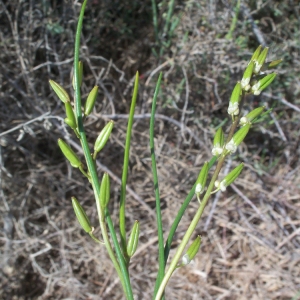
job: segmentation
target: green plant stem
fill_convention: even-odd
[[[91,181],[95,197],[102,236],[107,250],[117,272],[124,290],[127,299],[133,300],[129,276],[121,272],[121,270],[112,248],[109,240],[102,210],[100,206],[99,196],[100,192],[100,185],[97,173],[94,162],[92,158],[91,154],[86,137],[85,131],[83,125],[81,106],[81,98],[79,76],[79,60],[80,38],[82,27],[84,12],[86,6],[87,0],[85,0],[82,5],[77,27],[76,34],[75,44],[74,59],[74,67],[75,89],[75,101],[76,115],[81,144],[86,160],[88,170],[91,177]]]
[[[128,280],[124,280],[124,283],[126,290],[130,291],[130,298],[128,298],[133,300],[133,297],[132,290],[129,278],[129,274],[127,266],[127,262],[126,262],[121,250],[116,234],[108,209],[105,210],[105,215],[109,229],[110,229],[111,237],[115,246],[116,253],[118,258],[122,274],[125,274],[125,277],[129,279]]]
[[[196,227],[201,217],[205,207],[210,197],[212,191],[214,187],[214,184],[223,165],[226,156],[222,156],[219,160],[216,168],[207,190],[202,200],[201,204],[196,213],[179,246],[173,259],[172,260],[168,270],[167,271],[157,293],[155,300],[160,300],[164,292],[166,286],[177,265],[180,258],[181,258],[182,254]]]
[[[166,265],[171,247],[174,235],[183,215],[184,215],[186,209],[193,198],[195,194],[195,183],[184,201],[179,210],[173,222],[166,242],[164,250],[164,255],[165,265]],[[217,159],[218,158],[214,156],[210,161],[209,164],[209,169],[212,167]],[[158,277],[155,286],[155,296],[157,292],[159,285]]]
[[[219,158],[219,160],[211,180],[206,192],[196,213],[183,238],[183,239],[178,248],[173,259],[172,260],[168,270],[167,270],[156,295],[155,300],[160,300],[163,295],[166,286],[170,278],[177,266],[178,262],[181,257],[184,250],[200,219],[210,197],[213,190],[215,181],[217,180],[218,176],[226,158],[227,153]],[[239,115],[233,121],[227,139],[226,143],[230,141],[233,136],[239,121]],[[212,166],[212,159],[208,165]]]
[[[155,35],[155,39],[156,43],[160,42],[158,40],[158,28],[157,11],[156,2],[155,0],[151,0],[152,4],[152,8],[153,20],[154,31]]]
[[[152,166],[152,170],[154,186],[155,191],[156,207],[157,230],[158,234],[159,256],[159,267],[157,279],[157,284],[155,288],[154,295],[155,296],[158,287],[162,280],[164,276],[165,265],[164,252],[164,243],[162,223],[160,203],[160,198],[157,173],[156,160],[154,146],[154,136],[155,114],[157,97],[160,89],[161,81],[162,77],[162,73],[160,73],[157,83],[152,103],[151,117],[150,122],[150,147]]]
[[[130,145],[131,135],[134,117],[134,114],[138,92],[139,76],[138,71],[136,74],[135,81],[130,110],[127,129],[125,147],[124,158],[122,178],[121,189],[120,204],[119,221],[121,241],[122,250],[126,260],[128,260],[127,253],[125,217],[125,213],[126,191],[126,187],[128,172],[129,159],[130,151]]]
[[[195,194],[195,183],[184,201],[178,212],[176,217],[173,222],[167,239],[164,252],[165,258],[165,264],[166,264],[171,247],[174,235],[181,219],[185,211]],[[209,169],[212,167],[215,162],[217,158],[217,157],[214,156],[210,161],[209,164]]]

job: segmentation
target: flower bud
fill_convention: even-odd
[[[51,87],[54,91],[58,97],[63,103],[70,102],[70,99],[68,94],[64,88],[60,85],[54,81],[53,80],[49,80],[49,82]]]
[[[79,85],[80,87],[82,83],[83,73],[83,64],[80,60],[79,62],[79,66],[78,64],[79,72]],[[75,76],[73,74],[72,82],[73,88],[75,91]],[[74,71],[75,73],[75,70]]]
[[[139,221],[136,220],[134,224],[130,235],[129,238],[127,245],[127,253],[130,258],[133,256],[136,251],[138,243],[139,237],[140,228]]]
[[[70,102],[66,102],[65,105],[66,114],[67,118],[65,119],[65,123],[71,127],[72,129],[76,129],[77,127],[77,125],[74,113],[72,106]]]
[[[264,106],[260,107],[259,107],[253,110],[245,116],[240,119],[240,125],[243,126],[247,124],[251,124],[253,120],[254,120],[262,113],[265,108]]]
[[[62,140],[63,139],[58,139],[58,144],[61,150],[70,163],[73,167],[77,168],[81,167],[82,164],[80,160],[74,152],[67,143]]]
[[[254,65],[254,61],[251,61],[247,67],[243,75],[243,77],[241,81],[241,88],[246,91],[248,91],[250,89],[250,85],[249,85],[253,72]]]
[[[236,178],[238,177],[242,170],[244,166],[244,164],[242,163],[238,166],[227,175],[221,182],[217,181],[215,182],[215,186],[216,186],[218,190],[225,191],[228,186],[235,181]]]
[[[269,48],[267,47],[262,50],[264,51],[262,51],[257,59],[256,61],[255,59],[254,73],[257,74],[259,73],[262,67],[265,62],[268,52]]]
[[[85,232],[89,233],[93,231],[93,227],[91,225],[86,213],[80,204],[75,197],[72,197],[72,205],[76,216],[81,226]]]
[[[182,258],[182,265],[186,265],[190,263],[196,255],[198,253],[201,243],[201,236],[198,235],[196,239],[193,242],[188,249],[186,253]]]
[[[272,73],[267,75],[261,79],[255,84],[252,86],[251,91],[252,91],[254,95],[258,95],[267,87],[272,83],[275,78],[277,74],[276,73]]]
[[[106,125],[102,130],[97,138],[95,142],[94,149],[94,155],[101,151],[107,142],[109,138],[113,128],[114,124],[114,122],[113,121],[109,121]]]
[[[249,131],[251,124],[247,124],[241,128],[236,132],[231,140],[226,144],[225,149],[232,153],[235,153],[237,149],[237,148],[244,139]]]
[[[84,107],[84,115],[87,116],[91,113],[94,107],[98,92],[98,86],[95,86],[91,91],[89,94]]]
[[[223,151],[224,141],[224,134],[222,128],[220,127],[217,131],[215,135],[213,144],[212,155],[217,156],[221,155]]]
[[[100,190],[100,196],[99,194],[100,204],[101,208],[104,209],[106,208],[110,199],[110,182],[109,175],[106,173],[104,173],[101,183]]]
[[[275,68],[284,60],[281,59],[277,59],[279,60],[276,60],[264,63],[264,64],[261,69],[261,72],[269,70]]]
[[[259,45],[258,47],[253,54],[251,59],[249,63],[252,61],[256,61],[258,58],[261,52],[262,46],[263,45]]]
[[[228,114],[233,115],[238,115],[239,113],[239,104],[241,97],[242,93],[242,89],[240,81],[239,83],[238,81],[234,88],[232,93],[231,96],[228,109]]]
[[[198,197],[202,194],[205,188],[206,183],[207,179],[208,171],[208,162],[205,162],[204,165],[201,170],[199,174],[196,182],[195,193],[197,196]]]

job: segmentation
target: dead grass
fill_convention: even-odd
[[[263,103],[274,108],[271,117],[255,127],[237,155],[238,160],[245,161],[246,167],[240,179],[224,193],[213,196],[196,231],[203,236],[202,247],[193,264],[176,271],[167,289],[167,299],[298,299],[300,288],[300,238],[299,201],[300,197],[299,146],[299,44],[299,6],[296,1],[267,1],[261,2],[245,1],[232,40],[226,39],[233,15],[230,1],[196,1],[178,2],[175,12],[180,18],[171,46],[159,64],[151,54],[153,35],[148,1],[138,7],[122,19],[122,9],[128,10],[128,1],[115,12],[116,1],[110,1],[110,10],[105,11],[105,2],[90,1],[82,44],[82,57],[85,67],[84,98],[95,83],[100,85],[99,100],[95,112],[87,121],[87,132],[92,142],[107,119],[113,118],[116,122],[112,138],[98,160],[99,173],[108,170],[114,181],[110,208],[116,224],[123,148],[132,87],[132,76],[137,68],[141,74],[141,85],[131,151],[127,222],[129,230],[135,219],[140,220],[141,234],[139,247],[130,267],[134,292],[137,299],[150,299],[157,271],[157,243],[154,214],[154,200],[148,134],[150,104],[156,77],[161,69],[164,73],[163,91],[160,99],[156,128],[156,146],[164,222],[167,231],[179,207],[192,185],[203,162],[210,158],[211,141],[216,127],[226,116],[226,108],[231,90],[261,37],[271,49],[271,58],[284,57],[276,83],[260,98],[248,98],[244,108],[249,110]],[[70,1],[57,2],[23,1],[15,0],[10,2],[0,1],[1,34],[0,55],[1,68],[0,77],[0,103],[1,223],[3,230],[0,239],[1,254],[0,299],[123,299],[121,289],[114,270],[104,250],[97,246],[80,230],[72,210],[70,199],[74,194],[85,207],[94,225],[98,224],[91,190],[80,174],[68,166],[55,143],[59,137],[69,138],[74,148],[77,141],[68,132],[63,122],[64,113],[61,104],[49,90],[48,78],[55,79],[71,91],[70,85],[74,31],[78,7]],[[180,241],[197,207],[195,200],[190,206],[179,228],[174,246]],[[227,162],[225,171],[235,167],[237,160]],[[129,21],[131,17],[137,20],[133,26]],[[253,28],[253,21],[258,20],[257,28]],[[131,29],[120,33],[120,28]]]

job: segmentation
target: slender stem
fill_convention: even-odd
[[[153,22],[155,36],[155,40],[157,44],[159,42],[158,39],[158,27],[157,12],[156,1],[154,0],[150,1],[152,2],[152,6]]]
[[[184,215],[185,211],[195,194],[195,183],[184,201],[179,210],[172,224],[167,240],[165,245],[164,252],[165,265],[166,265],[171,247],[174,235],[183,215]],[[213,166],[218,157],[214,156],[213,157],[209,163],[209,170]],[[159,281],[157,277],[155,288],[156,293],[157,292],[159,285],[158,281]]]
[[[128,171],[129,160],[131,135],[134,117],[134,114],[138,92],[139,76],[138,71],[136,74],[133,94],[131,104],[126,136],[123,169],[121,187],[120,207],[119,218],[120,233],[121,239],[121,243],[122,249],[126,259],[128,259],[127,256],[126,232],[125,223],[125,213],[126,191],[126,187]]]
[[[132,290],[129,278],[129,274],[127,266],[127,264],[121,250],[121,248],[118,242],[118,241],[114,227],[108,209],[105,210],[105,215],[108,226],[110,230],[111,236],[114,243],[116,252],[122,273],[125,274],[125,278],[127,278],[129,279],[124,281],[124,282],[126,289],[126,290],[130,291],[130,298],[127,299],[133,299],[133,297]]]
[[[166,242],[164,254],[165,254],[165,264],[167,261],[168,257],[173,239],[175,233],[181,219],[188,205],[194,196],[195,194],[195,183],[194,185],[184,201],[179,210],[175,219],[174,220],[172,225]],[[214,156],[210,161],[209,164],[209,169],[212,167],[215,162],[217,158],[217,157]]]
[[[109,240],[104,218],[102,210],[100,206],[99,196],[100,192],[100,185],[96,168],[93,160],[91,154],[83,125],[82,115],[81,108],[81,98],[79,76],[79,60],[80,38],[82,27],[84,12],[86,6],[87,0],[85,0],[82,5],[77,27],[75,43],[74,60],[74,68],[75,90],[75,107],[78,129],[80,135],[80,139],[87,165],[88,170],[91,177],[91,181],[96,201],[97,208],[99,220],[100,225],[103,238],[106,248],[121,281],[127,299],[133,299],[130,282],[129,276],[121,272],[121,270],[112,248]]]
[[[214,187],[214,184],[217,179],[226,157],[229,154],[227,153],[220,157],[217,165],[209,185],[200,205],[187,231],[184,236],[184,237],[177,250],[174,257],[171,262],[170,266],[166,273],[157,293],[155,300],[160,300],[163,295],[166,286],[170,278],[177,266],[179,260],[186,246],[198,223],[200,219],[210,197],[212,191]],[[233,121],[227,139],[226,143],[230,141],[237,127],[239,120],[239,115]],[[212,160],[210,164],[211,167]]]
[[[166,286],[178,263],[179,259],[180,259],[185,248],[199,221],[201,217],[205,207],[210,197],[212,191],[214,187],[215,182],[221,169],[225,159],[225,155],[219,160],[216,168],[207,190],[202,200],[201,204],[196,213],[179,246],[173,259],[172,260],[168,270],[167,271],[157,293],[155,300],[160,300],[164,292]]]
[[[159,267],[157,279],[157,283],[155,287],[154,298],[158,288],[158,287],[162,280],[164,276],[165,267],[164,250],[164,243],[162,223],[160,203],[160,196],[158,182],[158,177],[157,172],[155,152],[154,145],[154,134],[155,114],[157,97],[160,89],[161,81],[162,77],[162,73],[160,73],[157,83],[152,103],[151,117],[150,122],[150,147],[152,166],[152,170],[154,186],[155,191],[156,207],[157,230],[158,234],[159,254]]]

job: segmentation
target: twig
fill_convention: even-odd
[[[174,60],[175,59],[171,58],[169,59],[160,65],[151,72],[147,80],[146,81],[145,86],[148,86],[153,76],[166,66],[169,64],[171,64]]]
[[[280,134],[282,140],[286,142],[287,142],[287,139],[280,125],[275,116],[273,112],[270,112],[271,117],[279,133],[279,136]]]
[[[272,95],[273,94],[263,93],[263,96],[265,96],[269,98],[271,98],[279,101],[285,105],[293,109],[298,112],[300,112],[300,108],[293,104],[289,102],[284,98]]]
[[[185,69],[182,65],[182,71],[184,75],[186,88],[186,92],[184,105],[182,110],[181,119],[181,134],[184,138],[184,126],[185,128],[184,120],[188,104],[189,92],[189,86],[187,74]]]
[[[275,249],[275,251],[277,251],[288,242],[293,238],[298,235],[300,235],[300,228],[299,228],[291,234],[280,243]]]
[[[21,128],[37,121],[41,121],[45,119],[45,117],[49,116],[50,112],[46,112],[48,113],[44,113],[44,114],[33,119],[24,123],[18,125],[4,132],[0,133],[0,137],[17,130]],[[57,118],[59,117],[51,116],[51,118]]]

